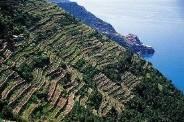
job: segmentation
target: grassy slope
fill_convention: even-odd
[[[184,121],[184,96],[177,90],[171,84],[164,76],[154,69],[151,64],[143,60],[139,57],[87,26],[77,21],[65,12],[57,7],[42,0],[27,0],[16,6],[12,15],[8,13],[13,8],[1,10],[1,25],[6,26],[2,29],[1,38],[4,40],[0,43],[6,47],[0,53],[1,60],[3,61],[0,68],[0,89],[2,109],[2,114],[9,119],[10,116],[6,112],[12,113],[16,119],[21,119],[27,121],[35,120],[60,121],[116,121],[156,121],[160,120],[167,121]],[[12,39],[13,34],[17,35],[23,33],[25,38],[17,40]]]

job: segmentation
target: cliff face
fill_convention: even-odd
[[[125,48],[112,41],[105,36],[99,33],[90,27],[76,20],[64,11],[56,6],[42,0],[19,0],[19,4],[11,6],[8,4],[1,6],[0,17],[0,24],[2,28],[0,38],[0,115],[3,119],[25,121],[101,121],[184,121],[184,96],[177,90],[173,86],[164,76],[154,69],[151,64],[145,61]]]
[[[89,12],[83,7],[79,5],[75,2],[69,2],[71,1],[65,2],[61,1],[63,2],[58,3],[58,5],[68,12],[70,13],[77,18],[81,20],[85,23],[91,26],[91,27],[96,29],[101,32],[108,33],[117,33],[113,27],[108,23],[107,23],[100,19],[96,17],[96,16]]]
[[[155,52],[153,48],[145,45],[141,43],[138,43],[134,44],[129,41],[129,39],[116,32],[116,31],[112,26],[112,25],[98,18],[94,15],[88,11],[82,6],[78,5],[76,2],[66,1],[61,0],[59,1],[52,1],[58,4],[61,8],[68,12],[75,17],[86,24],[95,29],[99,32],[105,34],[105,35],[119,44],[124,47],[126,47],[133,51],[134,52],[139,54],[143,56],[146,56],[147,54],[151,55]],[[141,40],[139,40],[138,37],[136,42]]]

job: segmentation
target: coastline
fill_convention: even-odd
[[[139,40],[138,36],[137,36],[134,34],[129,34],[125,36],[120,34],[116,31],[112,25],[97,17],[92,13],[86,10],[85,7],[79,5],[78,3],[69,1],[70,0],[57,1],[51,0],[51,2],[53,2],[57,4],[58,6],[63,8],[64,10],[72,15],[80,21],[84,22],[86,24],[96,30],[100,33],[105,34],[107,37],[116,42],[122,46],[128,48],[133,52],[138,54],[142,57],[144,57],[148,55],[153,56],[155,51],[153,47],[147,45],[142,43],[143,42]],[[130,41],[134,40],[134,42],[133,43]],[[130,35],[132,39],[126,37],[130,37]]]

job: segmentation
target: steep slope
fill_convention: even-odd
[[[152,55],[154,54],[154,50],[152,47],[144,45],[145,44],[139,42],[141,41],[136,37],[135,39],[134,36],[131,36],[131,38],[128,37],[130,37],[129,35],[125,36],[120,35],[122,34],[117,33],[115,29],[114,29],[112,25],[102,20],[94,15],[90,12],[86,10],[83,6],[78,5],[76,2],[72,2],[68,0],[69,1],[62,0],[58,1],[52,0],[54,2],[58,4],[58,6],[59,6],[72,15],[86,24],[95,29],[99,32],[104,34],[124,47],[127,47],[133,51],[133,52],[138,53],[142,56]],[[134,39],[134,43],[133,41]]]
[[[184,121],[184,96],[177,90],[171,84],[168,80],[152,67],[152,65],[108,38],[82,23],[77,21],[60,8],[42,0],[19,0],[14,4],[1,4],[0,18],[0,22],[2,29],[0,37],[0,101],[2,117],[9,120],[30,121]]]

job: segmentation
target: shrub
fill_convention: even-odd
[[[34,66],[39,68],[43,68],[45,66],[50,64],[50,62],[49,58],[46,54],[42,53],[42,54],[34,56],[33,58]]]
[[[90,106],[94,106],[96,110],[98,110],[100,106],[100,104],[102,101],[102,95],[96,90],[94,90],[93,94],[89,96],[89,100],[87,101],[89,101],[88,105]]]
[[[33,78],[32,72],[33,70],[33,66],[31,66],[25,63],[24,63],[18,68],[18,72],[21,76],[23,78],[28,81],[31,81]]]

